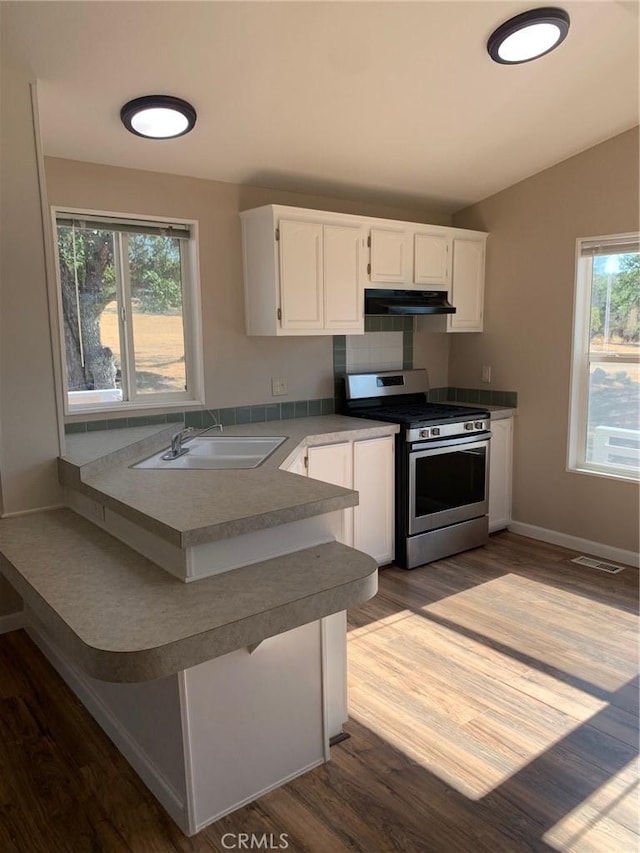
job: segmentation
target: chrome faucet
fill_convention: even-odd
[[[218,420],[216,415],[210,410],[206,410],[209,415],[213,421],[213,424],[203,430],[201,434],[203,435],[212,430],[219,430],[221,434],[223,431],[223,426]]]
[[[171,448],[162,457],[162,459],[167,460],[175,459],[189,452],[189,449],[183,447],[183,441],[195,431],[193,427],[188,427],[174,434],[171,439]]]

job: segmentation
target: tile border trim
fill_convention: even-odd
[[[284,420],[284,419],[333,414],[335,410],[334,397],[309,400],[301,400],[211,409],[193,410],[127,418],[115,418],[65,424],[65,434],[70,435],[103,430],[167,424],[175,422],[198,428],[206,428],[220,422],[225,426]]]

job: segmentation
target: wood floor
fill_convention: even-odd
[[[409,572],[392,568],[381,571],[377,598],[351,612],[349,641],[351,738],[332,748],[332,761],[188,839],[182,835],[22,630],[0,637],[0,853],[220,851],[231,849],[284,849],[314,853],[411,851],[426,853],[507,853],[511,851],[577,851],[581,853],[629,853],[638,849],[638,704],[637,617],[638,572],[631,568],[612,576],[568,562],[573,553],[507,533],[493,536],[489,546]]]

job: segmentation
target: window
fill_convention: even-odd
[[[632,234],[577,240],[576,285],[570,423],[569,469],[637,480],[640,476],[640,235]]]
[[[195,223],[135,219],[55,210],[61,329],[66,403],[65,412],[148,408],[202,401],[202,376],[196,252]]]

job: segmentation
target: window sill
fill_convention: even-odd
[[[588,467],[569,466],[565,469],[570,473],[575,474],[589,475],[610,480],[637,484],[640,480],[640,474],[627,474],[617,471],[610,472]]]
[[[139,413],[142,416],[152,414],[161,414],[170,412],[200,409],[205,405],[202,401],[192,400],[181,400],[170,403],[157,401],[145,405],[137,403],[120,403],[115,406],[108,407],[102,406],[94,406],[74,407],[73,411],[65,411],[64,418],[66,423],[73,423],[80,420],[85,420],[87,415],[99,415],[103,418],[117,418],[123,415],[132,417]]]

